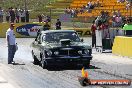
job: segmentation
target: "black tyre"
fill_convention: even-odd
[[[33,64],[38,65],[39,63],[39,61],[35,55],[34,54],[32,50],[32,54],[33,60],[34,58]]]
[[[100,48],[100,53],[103,53],[103,48]]]
[[[96,51],[99,52],[99,48],[96,48]]]
[[[43,60],[41,60],[41,65],[43,69],[47,68],[46,62]]]
[[[47,64],[45,59],[45,55],[42,55],[41,62],[40,63],[43,69],[47,68]]]
[[[83,64],[84,67],[90,67],[90,61],[86,62],[88,63]]]

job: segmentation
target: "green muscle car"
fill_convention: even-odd
[[[91,56],[92,51],[91,46],[87,45],[89,44],[84,43],[82,39],[81,40],[77,33],[77,32],[73,30],[49,30],[45,31],[41,31],[35,39],[31,45],[32,47],[32,55],[34,60],[34,64],[42,64],[40,65],[44,68],[51,65],[59,65],[63,66],[67,65],[71,66],[72,65],[76,65],[80,64],[85,66],[89,66],[90,65],[90,61],[92,58],[92,54]]]

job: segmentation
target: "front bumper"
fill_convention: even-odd
[[[69,64],[73,65],[82,64],[86,64],[90,62],[91,59],[92,61],[92,56],[64,56],[62,57],[54,57],[46,58],[47,65],[69,65]]]

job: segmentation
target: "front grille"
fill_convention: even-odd
[[[71,56],[75,56],[79,55],[78,52],[78,50],[60,50],[59,53],[59,55],[66,55]]]

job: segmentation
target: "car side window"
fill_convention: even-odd
[[[42,42],[53,42],[54,40],[53,36],[49,34],[46,34],[42,36]]]
[[[46,39],[46,36],[44,35],[42,35],[42,41],[43,43]]]

